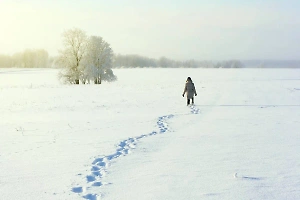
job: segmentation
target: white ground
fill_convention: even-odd
[[[0,199],[6,200],[75,199],[143,200],[222,199],[266,199],[291,200],[300,199],[300,69],[115,69],[119,81],[100,85],[61,85],[57,79],[57,70],[49,69],[0,69]],[[191,76],[195,83],[199,95],[195,98],[195,106],[187,107],[185,98],[181,97],[186,77]]]

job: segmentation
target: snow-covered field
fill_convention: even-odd
[[[53,200],[101,199],[116,200],[189,200],[208,199],[227,200],[264,199],[293,200],[300,199],[300,69],[119,69],[113,70],[118,77],[117,82],[94,85],[61,85],[57,79],[57,69],[0,69],[0,199],[7,200]],[[191,76],[194,81],[198,94],[195,100],[195,106],[187,107],[185,98],[181,97],[186,77]]]

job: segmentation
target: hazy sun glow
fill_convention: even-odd
[[[63,31],[75,27],[82,29],[89,35],[102,36],[112,47],[115,53],[126,54],[137,54],[155,58],[163,56],[175,59],[298,59],[300,55],[300,16],[299,12],[300,2],[291,0],[287,1],[263,1],[255,0],[250,2],[246,1],[212,1],[207,0],[199,1],[189,1],[178,0],[161,2],[157,0],[149,1],[126,0],[113,2],[90,0],[86,1],[82,0],[69,1],[47,0],[40,1],[36,0],[19,1],[15,0],[0,0],[0,22],[1,26],[0,39],[0,54],[10,54],[29,48],[41,48],[47,50],[50,55],[56,55],[62,44],[61,35]]]

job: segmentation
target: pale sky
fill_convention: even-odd
[[[0,54],[11,54],[28,49],[36,49],[41,48],[46,50],[53,56],[58,54],[58,50],[62,48],[62,33],[66,30],[77,27],[83,30],[89,35],[101,36],[110,44],[115,53],[126,54],[137,54],[153,58],[158,58],[162,56],[177,60],[193,59],[200,60],[251,59],[300,59],[300,0],[294,0],[181,0],[68,0],[0,0]]]

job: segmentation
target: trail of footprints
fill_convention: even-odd
[[[85,199],[92,200],[98,200],[102,197],[100,195],[89,192],[90,188],[99,187],[110,184],[111,183],[106,183],[101,180],[106,174],[112,160],[116,159],[121,156],[125,156],[129,154],[136,147],[137,143],[140,139],[158,134],[162,134],[169,131],[167,120],[175,116],[173,115],[167,115],[158,118],[157,124],[158,128],[158,131],[154,131],[150,133],[141,135],[137,137],[129,138],[120,142],[117,146],[116,152],[112,154],[103,157],[95,158],[91,165],[90,174],[85,176],[87,184],[87,186],[76,186],[72,188],[72,192],[77,193]],[[199,114],[199,109],[194,106],[190,107],[192,114]]]
[[[113,153],[113,154],[102,157],[96,158],[92,163],[89,175],[85,176],[87,184],[87,186],[77,186],[72,188],[72,192],[77,193],[85,199],[92,200],[98,200],[102,197],[97,194],[90,193],[89,190],[93,187],[100,187],[109,184],[102,181],[102,179],[106,174],[111,161],[121,156],[125,156],[131,152],[136,147],[137,143],[140,139],[158,134],[166,133],[169,129],[168,125],[167,120],[173,117],[175,115],[167,115],[158,118],[157,125],[160,131],[153,131],[153,132],[136,137],[127,139],[120,142],[117,146],[116,152]]]
[[[191,105],[190,107],[192,115],[193,114],[199,114],[200,111],[201,110],[194,105]]]

